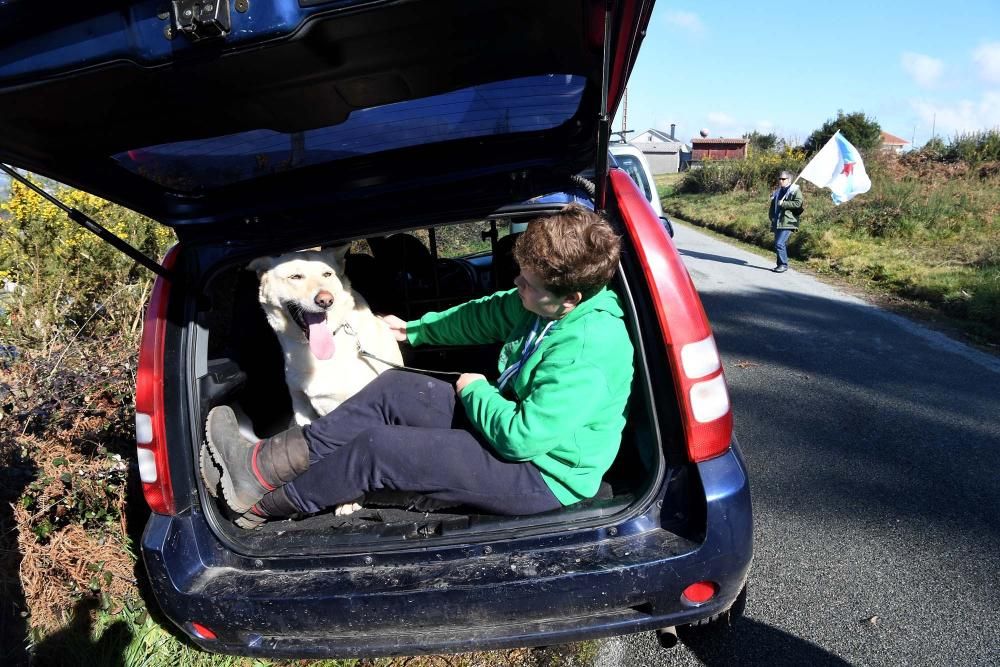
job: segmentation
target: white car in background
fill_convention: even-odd
[[[613,157],[617,166],[630,175],[663,223],[671,238],[674,234],[671,221],[664,215],[656,188],[655,181],[648,162],[642,152],[636,147],[626,143],[611,143],[609,147],[609,151]]]

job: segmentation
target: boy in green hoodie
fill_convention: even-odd
[[[399,340],[415,345],[431,344],[458,345],[503,342],[494,383],[481,374],[463,373],[454,385],[424,375],[394,370],[383,374],[331,413],[304,427],[297,427],[262,441],[249,442],[240,435],[233,410],[223,405],[210,411],[206,431],[212,457],[222,469],[222,486],[226,501],[244,527],[254,527],[269,518],[311,513],[363,500],[366,493],[383,490],[418,493],[440,504],[465,505],[493,514],[520,515],[549,511],[594,496],[618,451],[633,374],[633,352],[617,295],[606,287],[617,268],[621,242],[607,222],[591,210],[572,204],[559,213],[534,220],[517,240],[514,253],[521,270],[513,288],[408,322],[392,315],[383,318]]]

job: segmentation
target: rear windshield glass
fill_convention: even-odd
[[[585,77],[571,75],[543,75],[489,83],[430,97],[354,111],[344,123],[295,133],[284,133],[264,129],[205,139],[164,144],[131,150],[111,156],[125,168],[165,187],[182,191],[209,189],[303,167],[406,147],[481,136],[539,131],[559,126],[576,115],[585,85]]]

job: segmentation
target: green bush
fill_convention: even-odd
[[[65,213],[23,185],[13,182],[7,201],[0,203],[0,279],[13,288],[0,303],[0,321],[7,344],[43,349],[58,341],[66,342],[81,335],[98,336],[115,332],[137,332],[140,327],[142,308],[153,280],[150,272],[68,218]],[[175,239],[173,231],[131,211],[80,191],[45,183],[49,191],[66,204],[85,213],[147,255],[159,259]]]
[[[976,165],[983,162],[1000,160],[1000,130],[994,130],[958,134],[952,139],[945,152],[945,158],[954,161],[961,161],[971,165]]]
[[[752,154],[745,159],[733,160],[704,160],[700,166],[687,172],[678,187],[678,192],[686,194],[703,193],[722,193],[736,190],[757,194],[770,191],[776,184],[779,173],[783,170],[798,172],[805,164],[802,152],[794,149],[787,149],[779,153],[771,152],[761,152]]]
[[[941,137],[935,137],[928,141],[920,150],[916,152],[918,156],[935,161],[950,163],[964,162],[972,167],[987,162],[995,162],[1000,161],[1000,128],[975,132],[956,134],[947,144]]]
[[[779,142],[778,136],[774,133],[769,133],[765,134],[755,130],[749,133],[744,133],[743,138],[748,140],[748,150],[750,154],[770,152],[775,150],[778,146]]]
[[[805,142],[805,147],[810,154],[815,153],[821,149],[838,130],[853,145],[863,154],[867,154],[877,149],[881,144],[881,128],[876,120],[859,111],[846,114],[840,109],[836,117],[825,122],[822,127],[814,131]]]
[[[830,211],[828,218],[831,223],[840,224],[853,231],[874,238],[909,238],[921,225],[921,218],[922,207],[917,205],[917,184],[910,181],[888,181],[877,179],[878,184],[865,198],[857,198]]]

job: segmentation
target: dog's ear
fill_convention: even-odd
[[[247,269],[257,272],[258,276],[273,268],[275,257],[267,256],[259,257],[253,260],[247,265]]]

